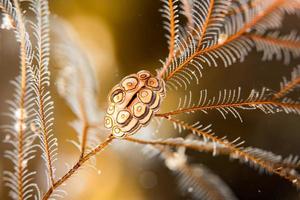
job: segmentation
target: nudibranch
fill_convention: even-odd
[[[105,117],[104,121],[105,127],[111,130],[112,134],[116,137],[123,137],[134,134],[142,127],[147,126],[153,117],[155,112],[159,111],[161,104],[166,92],[164,80],[158,77],[153,75],[149,71],[142,70],[135,74],[129,75],[122,79],[120,83],[114,86],[109,95],[108,100],[108,106]]]

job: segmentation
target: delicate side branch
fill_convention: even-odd
[[[180,138],[171,138],[163,140],[146,140],[130,137],[124,138],[124,139],[130,142],[137,143],[137,144],[158,146],[175,147],[177,148],[182,147],[193,150],[201,152],[212,152],[216,150],[218,153],[223,154],[227,154],[229,153],[228,149],[222,146],[216,146],[212,143],[208,142],[204,142],[199,140],[192,140]]]
[[[13,164],[16,164],[17,171],[18,175],[17,174],[18,186],[18,196],[19,200],[25,199],[28,194],[26,194],[26,181],[25,183],[27,173],[25,170],[27,166],[28,161],[26,157],[28,148],[25,144],[27,134],[26,133],[26,124],[29,110],[26,110],[30,99],[28,99],[28,87],[29,82],[28,71],[29,63],[28,56],[28,42],[26,38],[27,36],[23,17],[20,6],[18,0],[13,0],[14,3],[17,21],[17,37],[19,41],[20,45],[20,79],[18,88],[20,88],[19,100],[18,113],[19,118],[17,124],[16,123],[18,134],[18,152],[16,156],[18,157],[18,162]]]
[[[264,42],[278,46],[279,46],[292,49],[300,48],[300,41],[286,40],[285,40],[281,38],[272,37],[264,36],[256,34],[247,34],[244,36],[251,38],[251,39],[260,41]]]
[[[177,22],[178,24],[177,17],[178,19],[177,10],[178,5],[176,5],[177,0],[164,0],[165,4],[163,12],[163,17],[167,18],[168,20],[169,21],[165,24],[165,28],[169,31],[168,40],[169,38],[169,53],[166,61],[162,69],[159,74],[159,77],[163,77],[167,69],[172,62],[173,59],[175,55],[176,42],[177,38],[178,27]]]
[[[212,142],[217,144],[222,145],[230,150],[233,155],[243,161],[243,162],[250,163],[257,166],[262,169],[270,173],[273,173],[278,175],[286,179],[292,183],[297,187],[300,188],[300,175],[294,170],[288,169],[281,167],[274,166],[273,164],[268,162],[261,158],[256,156],[255,154],[249,153],[239,146],[242,143],[236,144],[237,140],[230,142],[224,139],[219,138],[212,133],[207,132],[197,128],[197,127],[188,124],[182,121],[172,118],[168,117],[170,118],[166,118],[166,119],[175,124],[183,129],[184,129],[188,130],[192,132],[196,135],[201,136],[212,141]]]
[[[81,166],[92,157],[96,155],[98,153],[103,150],[113,141],[114,138],[111,134],[107,139],[87,154],[80,158],[76,164],[63,176],[55,182],[52,188],[49,188],[49,189],[44,195],[42,199],[45,200],[49,199],[49,198],[55,190],[57,188],[63,184],[65,182],[75,173],[76,173]]]
[[[160,146],[167,148],[167,147],[182,148],[188,149],[200,152],[211,153],[215,155],[226,155],[232,158],[237,159],[241,159],[237,157],[234,157],[234,152],[231,152],[231,149],[223,145],[219,145],[209,141],[205,141],[197,139],[189,138],[184,139],[182,138],[173,138],[154,140],[146,140],[130,137],[128,137],[123,139],[127,140],[127,141],[143,145]],[[281,167],[293,169],[300,169],[300,160],[295,156],[289,156],[285,158],[279,155],[274,154],[271,152],[265,151],[261,149],[250,147],[245,147],[244,151],[255,154],[266,160],[276,167]]]
[[[297,69],[296,67],[292,73],[290,82],[289,80],[288,82],[285,78],[282,84],[280,91],[274,94],[274,98],[275,100],[280,99],[284,97],[289,93],[295,89],[297,87],[299,87],[300,83],[300,65]]]
[[[48,1],[44,0],[38,0],[32,2],[31,7],[35,14],[37,19],[37,23],[33,26],[35,31],[34,34],[37,40],[35,60],[37,61],[37,65],[35,77],[36,78],[34,87],[36,95],[36,103],[38,108],[36,120],[38,132],[41,140],[41,148],[43,152],[43,156],[42,156],[45,161],[47,168],[46,173],[48,176],[48,183],[49,187],[52,187],[54,183],[54,161],[56,160],[57,148],[57,140],[52,133],[53,115],[53,110],[54,108],[53,103],[49,89],[50,83],[49,58],[50,53],[49,24],[49,14]]]
[[[170,116],[177,115],[185,113],[190,113],[198,111],[214,110],[228,108],[242,108],[246,106],[250,108],[250,107],[255,108],[261,108],[267,106],[281,107],[285,109],[294,110],[299,112],[300,110],[300,103],[286,103],[269,100],[270,101],[260,101],[244,102],[240,103],[224,104],[214,105],[194,107],[187,108],[171,111],[172,112],[160,113],[156,114],[157,117],[163,117],[165,118]]]
[[[296,114],[300,114],[300,102],[292,100],[288,98],[278,99],[273,98],[274,94],[270,92],[269,88],[263,88],[259,90],[252,89],[250,93],[246,99],[241,98],[241,89],[240,87],[237,89],[229,90],[225,90],[219,91],[218,95],[209,98],[206,90],[201,90],[199,98],[196,102],[192,99],[191,92],[183,98],[185,100],[179,99],[179,104],[175,110],[164,113],[160,113],[156,114],[156,117],[167,117],[175,115],[194,113],[195,112],[200,111],[206,114],[209,110],[215,110],[219,112],[225,120],[227,114],[231,114],[242,121],[242,117],[239,113],[239,110],[252,110],[257,109],[267,114],[274,114],[280,112],[284,112],[287,114],[293,113]],[[293,80],[297,80],[297,69],[293,73]],[[289,82],[285,81],[282,85],[288,85],[289,87]]]

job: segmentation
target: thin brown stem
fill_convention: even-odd
[[[46,110],[45,105],[47,104],[43,95],[45,91],[43,80],[43,74],[46,69],[47,71],[48,66],[44,66],[45,61],[50,57],[44,54],[43,47],[49,45],[49,35],[48,37],[49,32],[48,21],[49,17],[48,8],[48,2],[42,0],[39,4],[39,13],[37,13],[37,17],[39,18],[38,23],[38,27],[37,32],[39,40],[37,44],[38,52],[37,50],[38,56],[38,78],[37,89],[38,93],[37,93],[39,104],[39,114],[41,118],[41,133],[43,136],[43,142],[45,146],[45,156],[47,160],[48,171],[51,184],[51,188],[54,183],[54,174],[53,163],[51,158],[51,154],[49,136],[49,132],[47,128]]]
[[[283,87],[282,88],[282,89],[275,94],[274,95],[274,99],[279,99],[283,97],[290,91],[296,87],[300,84],[300,77],[297,77],[297,78],[291,81]]]
[[[63,176],[54,183],[53,187],[49,188],[49,189],[44,195],[42,199],[45,200],[49,199],[49,198],[55,190],[57,188],[63,184],[65,182],[76,172],[77,172],[80,167],[87,161],[98,153],[106,148],[115,138],[111,135],[109,136],[108,136],[106,140],[100,144],[95,148],[92,150],[87,154],[79,159],[77,163]]]
[[[21,90],[19,106],[20,112],[20,117],[18,121],[18,131],[19,129],[18,138],[18,167],[17,165],[18,173],[18,177],[17,175],[18,183],[18,198],[19,200],[23,200],[24,198],[24,182],[23,178],[24,174],[24,163],[23,165],[24,159],[24,136],[25,132],[24,127],[26,114],[25,107],[25,100],[27,89],[26,90],[27,74],[27,66],[26,43],[26,33],[25,26],[22,15],[20,6],[18,0],[13,0],[16,12],[16,16],[18,20],[18,27],[17,27],[20,40],[20,59],[21,57],[20,63],[21,77],[20,88]]]
[[[168,3],[170,14],[170,20],[169,18],[170,24],[170,35],[169,48],[169,52],[166,63],[165,64],[163,68],[159,74],[159,77],[163,77],[163,76],[167,70],[167,69],[171,63],[173,58],[174,58],[175,52],[174,54],[175,49],[176,37],[176,30],[175,13],[174,4],[173,0],[169,0]]]
[[[83,128],[82,130],[82,134],[81,149],[81,153],[80,157],[81,159],[84,155],[86,150],[86,144],[87,138],[89,127],[89,125],[88,124],[84,122]]]
[[[165,140],[147,140],[130,137],[128,137],[123,139],[127,140],[127,141],[143,145],[161,146],[164,147],[173,147],[177,148],[181,147],[192,150],[200,152],[212,153],[217,152],[214,154],[219,155],[226,155],[230,156],[232,153],[229,148],[228,148],[224,146],[219,146],[215,145],[211,142],[205,142],[205,143],[194,139],[192,140],[183,140],[179,141],[174,138],[175,140],[173,141],[169,139]],[[300,168],[300,164],[299,162],[293,163],[281,162],[275,161],[274,164],[278,167],[283,167],[292,169],[296,169]]]
[[[232,107],[241,107],[245,106],[262,105],[272,105],[288,108],[300,109],[300,104],[298,104],[284,103],[271,100],[267,100],[265,101],[254,101],[237,103],[223,104],[218,105],[200,106],[193,107],[181,109],[169,112],[163,113],[159,113],[154,116],[159,117],[167,117],[184,113],[189,113],[197,111],[201,111],[208,110],[223,108]]]
[[[207,29],[209,25],[211,18],[214,7],[214,5],[215,1],[213,0],[211,0],[210,3],[208,11],[205,22],[204,23],[201,31],[200,32],[200,38],[198,42],[197,49],[198,51],[200,48],[204,38],[207,31]]]
[[[39,96],[38,98],[41,103],[40,108],[40,112],[42,119],[42,125],[43,143],[45,144],[46,156],[49,173],[50,180],[51,182],[51,186],[53,186],[54,182],[54,178],[53,165],[50,153],[49,139],[48,132],[46,128],[46,120],[43,100],[42,96]]]
[[[80,87],[80,91],[77,98],[78,98],[80,113],[81,116],[80,119],[82,121],[83,125],[82,131],[81,146],[81,153],[80,157],[81,159],[84,155],[86,150],[88,134],[89,126],[89,122],[88,117],[86,111],[84,100],[85,97],[82,95],[84,90],[83,87]],[[80,75],[80,85],[82,86],[84,85],[84,81],[82,75]]]
[[[173,142],[169,140],[146,140],[130,137],[126,137],[125,140],[139,144],[146,145],[161,146],[178,147],[182,147],[193,150],[203,152],[213,152],[215,147],[211,144],[210,146],[208,143],[198,144],[188,143],[184,141],[180,142]],[[228,148],[218,147],[218,152],[219,152],[222,154],[229,154]]]
[[[278,38],[269,37],[260,35],[252,34],[250,34],[244,35],[254,40],[262,41],[268,43],[287,48],[300,48],[300,42],[295,41],[285,40]]]

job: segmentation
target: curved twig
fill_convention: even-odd
[[[98,153],[103,150],[115,139],[113,136],[114,135],[109,135],[104,142],[103,142],[87,154],[80,158],[76,164],[63,176],[55,182],[52,188],[49,188],[49,189],[44,195],[42,199],[45,200],[49,199],[49,198],[55,190],[57,188],[60,186],[70,178],[82,165],[92,157]]]
[[[197,111],[211,110],[216,109],[222,108],[237,107],[235,108],[246,106],[253,106],[253,105],[257,106],[262,105],[266,105],[277,106],[289,109],[295,109],[300,110],[300,104],[297,104],[285,103],[269,100],[265,100],[267,101],[254,101],[238,103],[226,104],[213,105],[205,106],[200,106],[192,107],[181,109],[176,110],[164,113],[158,113],[154,116],[159,117],[163,117],[165,118],[171,116],[185,113],[189,113]]]

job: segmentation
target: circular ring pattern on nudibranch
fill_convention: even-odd
[[[153,101],[155,97],[155,95],[151,89],[148,89],[144,88],[142,89],[138,92],[138,96],[139,100],[145,104],[151,104]]]
[[[149,71],[143,70],[141,72],[140,70],[137,74],[139,79],[142,80],[148,79],[151,75]]]
[[[113,121],[111,117],[107,116],[105,116],[104,123],[106,128],[112,128],[113,124]]]
[[[115,137],[122,137],[126,134],[117,126],[114,126],[112,130]]]
[[[121,110],[117,115],[117,123],[121,124],[125,124],[129,122],[131,117],[131,113],[129,111],[125,110]]]
[[[151,77],[151,79],[150,77],[147,81],[147,86],[148,86],[154,89],[158,90],[160,85],[159,84],[159,80],[156,78]]]
[[[132,90],[136,88],[138,84],[138,79],[135,77],[131,77],[124,79],[121,85],[123,86],[123,87],[126,91],[128,90]]]
[[[114,104],[113,104],[109,105],[109,106],[107,110],[107,113],[111,115],[112,114],[114,113],[115,109],[115,108]]]
[[[165,84],[162,79],[152,75],[150,72],[143,70],[135,74],[132,74],[123,78],[121,82],[114,87],[110,93],[108,100],[109,100],[109,104],[107,109],[105,118],[104,123],[106,128],[110,129],[115,137],[123,137],[127,135],[131,135],[137,132],[141,127],[146,126],[150,122],[154,115],[159,109],[164,96],[165,96]]]
[[[120,88],[116,88],[118,89],[115,89],[111,96],[111,101],[114,103],[119,103],[123,101],[125,96],[125,95],[124,91]]]
[[[149,112],[149,108],[144,104],[141,102],[139,102],[134,105],[133,106],[133,115],[137,118],[141,119],[142,118]]]

